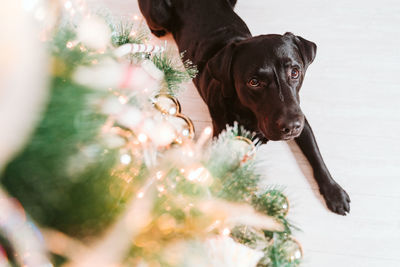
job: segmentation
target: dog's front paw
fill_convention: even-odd
[[[341,215],[346,215],[346,213],[350,212],[350,198],[348,194],[346,192],[340,185],[336,183],[331,183],[333,184],[325,185],[320,187],[320,191],[324,198],[329,209],[334,212]]]

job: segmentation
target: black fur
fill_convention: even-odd
[[[236,121],[250,131],[255,131],[264,142],[271,140],[295,140],[309,161],[314,171],[314,176],[326,201],[328,208],[339,214],[345,215],[350,209],[349,204],[350,200],[348,195],[333,179],[324,163],[311,128],[300,108],[299,92],[307,69],[315,57],[317,48],[314,43],[291,33],[262,35],[253,37],[245,23],[233,10],[237,0],[139,0],[139,6],[152,32],[157,36],[162,36],[168,32],[172,33],[180,51],[197,66],[199,73],[194,82],[202,98],[207,104],[213,123],[214,135],[218,135],[227,125]]]

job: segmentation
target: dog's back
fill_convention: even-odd
[[[238,15],[232,10],[237,0],[139,0],[139,6],[151,30],[155,35],[161,36],[171,32],[179,48],[180,52],[184,52],[184,59],[190,59],[196,66],[201,74],[205,63],[218,51],[228,43],[237,38],[247,38],[251,36],[250,32],[246,25]]]

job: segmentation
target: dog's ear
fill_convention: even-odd
[[[146,18],[148,24],[152,31],[158,31],[169,30],[172,18],[172,4],[171,0],[139,0],[139,7],[142,13]]]
[[[212,78],[220,82],[221,86],[222,93],[224,97],[229,97],[233,96],[234,92],[235,92],[233,79],[232,74],[232,63],[236,47],[236,43],[230,43],[222,49],[208,61],[206,68],[207,68]]]
[[[229,0],[229,2],[233,9],[235,7],[237,0]]]
[[[292,40],[294,44],[298,47],[299,51],[304,63],[306,69],[312,62],[315,59],[317,48],[316,44],[303,38],[299,36],[296,36],[292,33],[288,32],[284,34],[284,35]]]

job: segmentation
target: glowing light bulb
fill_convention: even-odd
[[[301,251],[298,250],[298,252],[297,250],[291,258],[292,258],[292,261],[296,259],[301,259],[302,258]]]
[[[188,179],[191,181],[193,181],[197,179],[200,175],[203,169],[204,168],[199,168],[197,169],[196,169],[190,172],[188,176]]]
[[[169,109],[169,114],[171,115],[175,115],[177,113],[177,109],[174,107],[173,107]]]
[[[66,1],[68,2],[65,2],[64,6],[67,10],[71,8],[72,6],[72,5],[71,1]]]
[[[158,191],[160,192],[164,192],[165,190],[164,186],[161,185],[157,187]]]
[[[163,176],[163,175],[162,171],[158,171],[156,174],[156,177],[159,181]]]
[[[212,131],[212,128],[208,126],[208,128],[207,126],[204,130],[204,134],[209,135],[211,135]]]
[[[123,154],[120,158],[121,163],[125,165],[127,165],[131,163],[132,159],[130,155],[128,154]]]
[[[140,192],[137,194],[137,198],[141,199],[142,198],[144,197],[144,192]]]
[[[74,47],[74,46],[73,42],[69,41],[68,43],[67,41],[66,47],[70,49]]]
[[[128,102],[128,98],[125,96],[119,96],[119,98],[118,99],[121,104],[126,104]]]
[[[223,235],[225,236],[229,236],[231,232],[229,228],[224,228],[222,232]]]
[[[183,136],[188,136],[190,132],[188,129],[184,129],[182,132]]]
[[[190,171],[187,177],[189,181],[193,181],[204,182],[208,181],[209,177],[210,176],[208,171],[203,167],[200,167],[194,170]]]
[[[138,140],[142,143],[143,143],[147,142],[148,138],[145,134],[142,133],[138,135]]]

